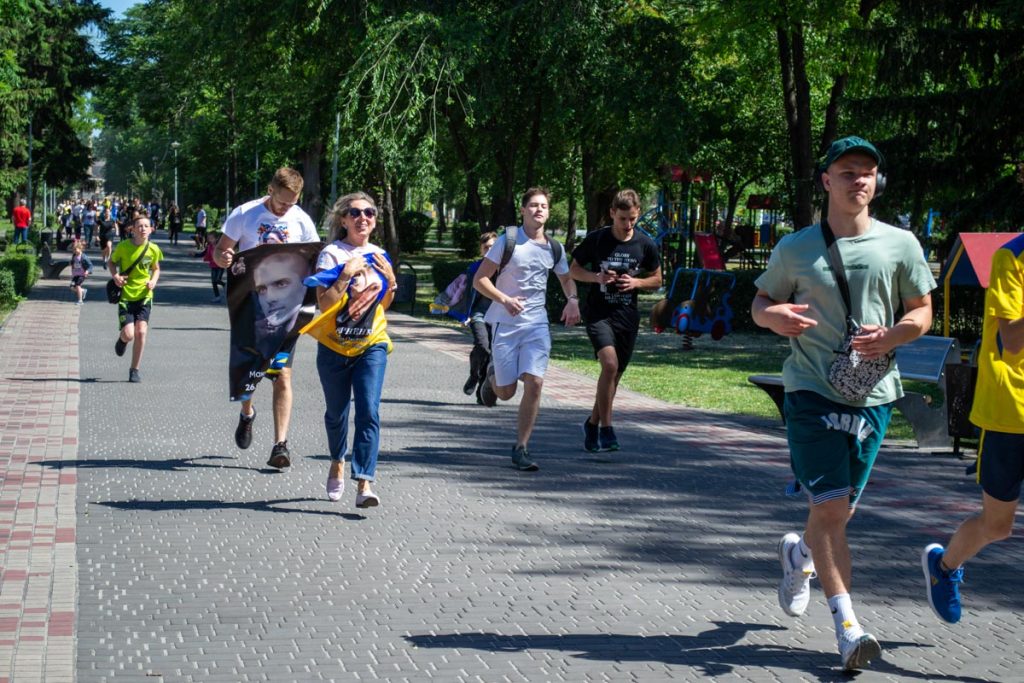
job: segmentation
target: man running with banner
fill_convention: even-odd
[[[291,368],[299,329],[312,318],[316,296],[301,283],[304,278],[312,273],[322,244],[312,220],[297,204],[303,185],[302,175],[290,168],[280,168],[275,173],[265,196],[237,207],[228,217],[214,252],[216,265],[228,269],[228,298],[231,323],[231,358],[230,362],[231,400],[242,400],[242,407],[235,433],[236,446],[246,450],[252,442],[252,426],[256,416],[252,395],[259,380],[265,376],[273,381],[273,411],[275,439],[267,465],[282,470],[291,465],[287,439],[292,405]]]

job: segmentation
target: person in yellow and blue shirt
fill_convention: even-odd
[[[327,498],[332,501],[339,501],[343,494],[345,457],[348,452],[349,409],[354,404],[354,436],[351,451],[351,478],[356,481],[355,505],[359,508],[376,507],[381,501],[370,487],[375,478],[380,442],[379,410],[388,355],[392,350],[385,313],[391,304],[396,290],[395,275],[384,250],[368,241],[376,226],[377,208],[372,198],[362,191],[340,197],[329,215],[330,237],[318,260],[317,275],[306,280],[307,285],[316,284],[318,305],[323,313],[299,331],[318,339],[317,368],[326,403],[324,418],[331,460],[326,485]]]
[[[120,241],[112,252],[108,266],[114,281],[123,290],[118,306],[118,321],[120,332],[115,345],[115,354],[123,356],[128,344],[133,342],[131,366],[129,372],[129,382],[136,383],[141,381],[139,368],[146,340],[154,290],[160,277],[160,262],[163,258],[162,250],[148,239],[152,229],[150,219],[144,214],[139,214],[132,222],[130,239]]]
[[[1013,239],[997,251],[993,257],[989,286],[985,297],[983,330],[978,362],[978,377],[970,420],[983,430],[978,452],[977,478],[983,489],[981,511],[963,522],[945,548],[937,543],[930,544],[923,550],[921,559],[929,602],[934,612],[947,623],[957,623],[961,615],[959,585],[963,580],[963,564],[991,543],[1008,538],[1011,533],[1024,478],[1024,234]]]

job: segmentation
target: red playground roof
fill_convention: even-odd
[[[1016,237],[1021,233],[960,233],[943,267],[941,280],[949,279],[949,284],[988,287],[992,258],[995,252],[1010,240]]]

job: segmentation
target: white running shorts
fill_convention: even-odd
[[[539,377],[544,377],[548,364],[551,347],[551,340],[548,324],[516,326],[505,323],[494,324],[492,343],[492,360],[494,365],[496,386],[514,385],[521,375],[526,373]]]

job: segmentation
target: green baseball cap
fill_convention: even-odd
[[[830,145],[822,167],[826,169],[841,157],[847,154],[855,152],[862,152],[875,159],[876,163],[880,166],[884,164],[884,157],[872,143],[858,136],[848,136],[835,141]]]

